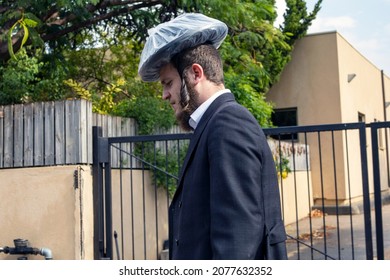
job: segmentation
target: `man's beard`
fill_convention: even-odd
[[[183,78],[182,82],[182,86],[180,92],[180,104],[182,108],[181,112],[176,116],[179,124],[183,130],[188,131],[194,130],[193,129],[189,124],[190,117],[193,112],[199,107],[198,100],[198,95],[193,86],[191,85],[187,85]]]

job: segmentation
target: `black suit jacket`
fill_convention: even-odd
[[[225,93],[217,98],[206,111],[192,136],[187,154],[182,169],[177,189],[169,209],[169,247],[170,259],[287,259],[285,243],[286,236],[283,222],[281,218],[279,192],[275,166],[272,155],[265,137],[255,118],[242,106],[237,103],[231,93]]]

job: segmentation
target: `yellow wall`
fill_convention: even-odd
[[[8,246],[14,247],[13,240],[19,238],[28,239],[31,247],[41,248],[43,247],[51,249],[54,259],[70,260],[93,259],[93,219],[92,196],[92,176],[90,167],[82,165],[81,169],[77,166],[60,166],[52,167],[13,169],[0,169],[0,196],[1,200],[0,223],[0,247]],[[82,173],[78,181],[80,185],[75,189],[74,170],[78,170]],[[16,259],[20,255],[10,255],[0,254],[0,259]],[[27,257],[30,259],[45,259],[42,255]]]
[[[298,107],[298,125],[324,124],[333,123],[339,123],[341,119],[339,92],[339,83],[337,49],[334,47],[337,41],[337,34],[330,33],[319,37],[308,36],[297,42],[292,55],[292,59],[287,65],[281,75],[279,83],[276,83],[267,94],[267,99],[275,104],[275,107],[279,109],[283,108]]]
[[[119,258],[130,259],[158,259],[163,247],[163,242],[168,239],[168,205],[169,203],[166,190],[162,188],[155,188],[150,176],[150,172],[139,170],[113,170],[112,175],[113,221],[113,230],[118,231],[118,243],[121,250],[122,242],[122,232],[125,239],[123,243],[125,254]],[[113,258],[117,258],[116,250]]]
[[[0,209],[0,247],[14,247],[13,240],[20,238],[29,240],[30,246],[36,248],[48,248],[52,251],[53,259],[66,260],[94,259],[93,237],[94,227],[92,181],[91,166],[66,166],[6,169],[0,170],[0,196],[1,200]],[[146,171],[112,170],[113,228],[118,234],[119,249],[122,250],[122,236],[125,236],[124,245],[124,254],[120,258],[134,259],[158,259],[163,247],[163,242],[168,239],[168,200],[166,191],[161,188],[155,188],[152,182],[150,172]],[[21,255],[8,255],[1,253],[0,259],[16,259]],[[43,259],[45,257],[28,255],[29,259]],[[114,253],[114,259],[117,257],[115,243],[113,243]],[[73,176],[76,170],[81,174],[79,178]],[[79,187],[74,187],[76,181]],[[134,232],[134,241],[132,237]]]
[[[267,95],[267,99],[275,104],[276,109],[297,107],[298,125],[313,125],[358,122],[358,112],[365,114],[367,123],[377,121],[384,121],[381,75],[381,71],[366,59],[337,32],[309,35],[298,41],[292,54],[292,59],[285,68],[278,83],[273,86]],[[320,138],[316,135],[308,135],[308,142],[311,151],[310,156],[314,200],[320,200],[325,199],[325,204],[334,204],[336,200],[341,204],[346,203],[348,199],[361,197],[362,193],[360,150],[358,133],[350,131],[347,139],[343,133],[337,132],[333,135],[329,133],[321,133]],[[369,130],[367,130],[368,138],[367,148],[370,184],[372,183],[371,146],[369,139]],[[383,189],[387,188],[387,176],[385,168],[381,168],[381,184]],[[387,96],[390,96],[390,79],[385,75],[385,85]],[[380,149],[380,156],[381,166],[385,165],[385,149]],[[348,83],[348,77],[351,73],[357,75]],[[321,152],[319,148],[319,139],[321,143]],[[349,149],[345,149],[347,140]],[[302,137],[298,140],[303,143]],[[331,143],[334,138],[334,147]]]
[[[279,184],[281,199],[281,204],[283,220],[285,225],[293,224],[298,220],[302,219],[309,216],[311,211],[311,206],[313,206],[312,192],[311,187],[310,172],[302,171],[297,171],[289,174],[287,178],[283,179],[279,179]]]

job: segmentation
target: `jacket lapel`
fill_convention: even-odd
[[[230,101],[234,101],[235,99],[232,93],[229,92],[221,95],[214,101],[206,111],[202,117],[190,140],[190,144],[181,170],[178,185],[178,189],[180,189],[182,185],[182,180],[185,173],[188,165],[195,151],[200,138],[207,124],[211,118],[217,110],[223,104]]]

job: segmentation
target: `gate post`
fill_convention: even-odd
[[[368,175],[367,157],[366,138],[366,128],[365,123],[359,123],[360,152],[361,156],[362,186],[363,184],[363,198],[364,218],[365,230],[366,252],[366,260],[373,260],[373,248],[372,233],[371,216],[370,197]]]
[[[94,208],[94,236],[94,259],[112,259],[112,228],[111,181],[111,170],[109,162],[110,154],[108,139],[102,137],[102,127],[93,126],[93,186]]]
[[[376,122],[370,124],[371,130],[372,152],[373,169],[374,189],[375,218],[377,247],[377,260],[384,260],[384,246],[383,229],[382,206],[381,197],[380,174],[380,169],[378,147],[378,128],[386,127],[385,123],[380,123]],[[387,149],[386,152],[387,155]]]

